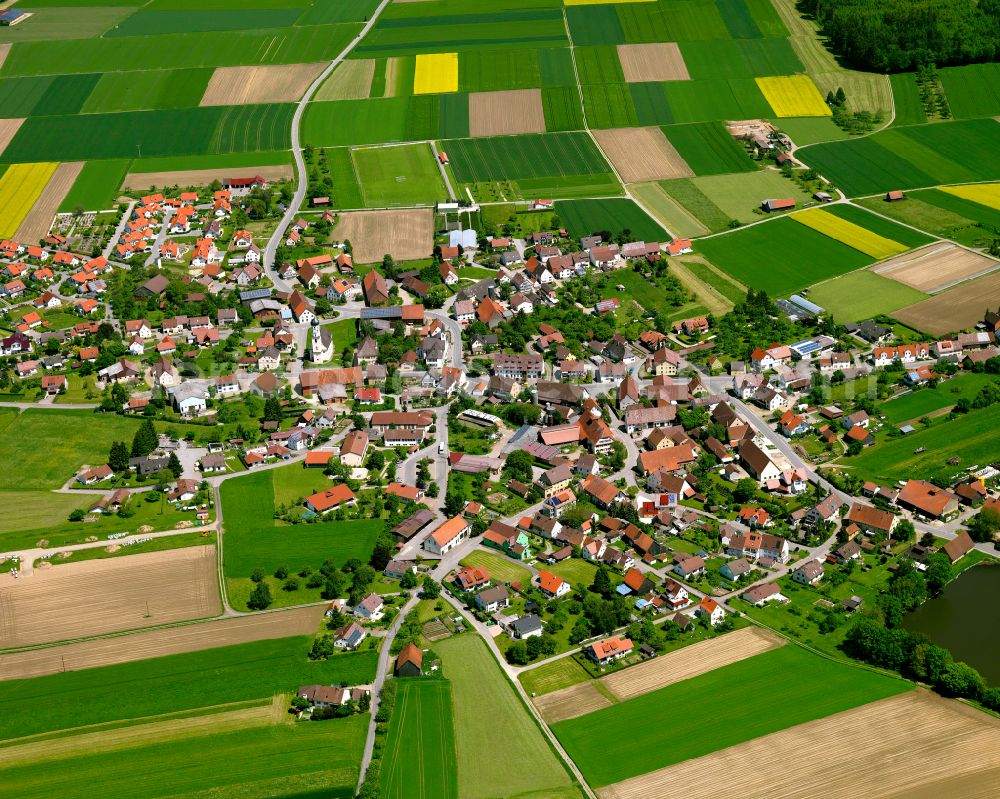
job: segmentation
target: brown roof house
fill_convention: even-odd
[[[422,675],[422,662],[423,652],[414,643],[408,643],[400,652],[396,659],[395,674],[399,677],[418,677]]]
[[[372,270],[365,275],[363,279],[362,284],[367,304],[371,306],[387,305],[389,298],[389,294],[387,284],[385,279],[377,270]]]

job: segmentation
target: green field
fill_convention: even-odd
[[[301,684],[367,683],[374,677],[377,655],[374,651],[342,655],[326,661],[308,661],[306,656],[312,644],[311,635],[255,642],[26,679],[0,682],[0,707],[4,712],[3,740],[90,725],[106,724],[254,699],[270,699],[274,694],[292,692]],[[32,705],[33,713],[20,713],[17,709]]]
[[[224,571],[227,578],[247,578],[257,566],[269,573],[282,565],[310,565],[316,569],[328,558],[340,565],[352,558],[368,559],[383,523],[379,520],[325,521],[309,524],[277,526],[273,517],[276,506],[294,502],[331,484],[319,469],[305,470],[299,463],[286,467],[253,473],[226,481],[221,488],[221,494],[226,536]]]
[[[68,114],[79,112],[95,86],[99,83],[101,76],[97,74],[81,74],[81,75],[18,77],[0,79],[0,101],[4,117],[20,117]]]
[[[480,550],[476,550],[468,555],[461,561],[462,565],[468,565],[479,566],[487,569],[492,579],[499,582],[519,582],[523,585],[530,583],[531,575],[529,570],[509,559],[493,553]]]
[[[824,308],[838,321],[843,323],[864,320],[880,314],[887,314],[927,298],[922,292],[868,270],[858,270],[811,287],[809,299]]]
[[[580,794],[534,720],[478,635],[470,634],[457,636],[437,642],[434,650],[441,656],[452,685],[458,767],[458,794],[464,799],[493,799],[497,797],[544,796],[548,799],[579,799]]]
[[[277,29],[289,26],[302,14],[298,8],[277,8],[269,9],[257,8],[205,9],[193,8],[160,10],[144,8],[128,17],[123,23],[115,27],[108,35],[112,37],[138,37],[197,32]]]
[[[409,142],[469,135],[467,94],[447,95],[426,95],[320,102],[310,103],[303,121],[303,140],[316,146],[349,146],[402,141]]]
[[[83,113],[96,113],[192,107],[198,106],[213,72],[212,68],[196,68],[192,69],[152,70],[125,72],[111,72],[103,74],[81,108]]]
[[[401,679],[398,684],[395,709],[390,724],[380,776],[380,795],[385,799],[458,799],[458,781],[450,683],[444,680]]]
[[[939,75],[943,87],[953,116],[958,119],[1000,116],[1000,65],[993,63],[946,68],[940,70]]]
[[[900,126],[922,124],[928,122],[914,74],[894,74],[890,76],[895,111],[894,126]]]
[[[874,259],[787,218],[783,218],[712,238],[697,241],[695,248],[717,267],[746,285],[765,290],[774,297],[786,295],[814,283],[869,265]]]
[[[591,138],[582,133],[554,133],[453,140],[446,143],[450,163],[457,180],[463,183],[604,174],[609,172],[610,168]]]
[[[706,264],[692,258],[682,258],[680,263],[699,280],[714,289],[728,301],[734,305],[745,300],[747,293],[746,289],[738,285]]]
[[[856,202],[860,205],[903,222],[971,247],[988,247],[998,232],[998,225],[988,222],[998,214],[988,207],[973,203],[935,189],[911,192],[904,202],[886,203],[882,196],[861,199]]]
[[[15,43],[39,40],[67,40],[86,39],[104,34],[131,13],[132,9],[124,7],[115,7],[116,3],[102,3],[98,1],[85,7],[75,7],[72,3],[60,4],[41,8],[30,17],[15,26],[0,28],[0,43],[11,42]],[[29,3],[27,8],[32,9],[44,5],[39,3]],[[57,7],[64,5],[69,7]]]
[[[934,238],[923,233],[897,224],[890,220],[872,213],[858,206],[847,204],[833,204],[823,209],[827,212],[873,232],[878,235],[911,248],[921,247],[932,242]]]
[[[798,147],[821,142],[844,140],[850,138],[849,134],[836,125],[829,117],[788,117],[769,120],[781,131],[785,132]]]
[[[628,238],[649,241],[662,241],[666,236],[664,229],[651,218],[632,200],[624,199],[610,199],[606,200],[583,200],[563,201],[558,203],[557,210],[562,225],[574,239],[600,231],[609,231],[612,238],[625,231],[631,232]]]
[[[291,163],[291,153],[287,150],[273,150],[248,153],[200,154],[136,158],[131,163],[129,171],[138,173],[147,172],[176,171],[217,168],[236,168],[287,164]]]
[[[910,688],[904,681],[819,657],[790,644],[574,719],[552,724],[552,729],[592,786],[602,787],[787,728],[898,694]],[[765,705],[746,701],[746,685],[767,675],[781,675]],[[634,730],[641,724],[645,746],[635,747]],[[669,715],[670,723],[653,725],[644,722]],[[697,713],[677,713],[680,707],[699,708]],[[706,719],[714,719],[710,734],[706,734]]]
[[[1000,406],[996,405],[959,416],[956,420],[939,423],[897,439],[882,441],[846,462],[854,475],[886,483],[919,475],[925,479],[945,478],[974,465],[984,465],[994,461],[1000,445]],[[960,459],[958,465],[950,465],[945,462],[954,456]]]
[[[688,237],[706,234],[710,231],[694,214],[690,213],[686,206],[674,199],[666,190],[667,185],[673,183],[683,183],[690,188],[694,186],[687,180],[682,181],[632,183],[629,188],[630,194],[639,201],[675,236]],[[707,199],[699,193],[699,197],[707,203]],[[721,216],[721,211],[716,207],[715,212]]]
[[[758,168],[757,164],[751,159],[742,145],[729,135],[720,123],[709,122],[695,124],[666,126],[663,130],[668,139],[696,175],[712,175],[741,172],[755,172]]]
[[[591,677],[573,657],[563,657],[540,666],[521,672],[518,678],[525,690],[534,695],[541,695],[584,682]]]
[[[679,123],[714,122],[719,120],[765,118],[772,116],[773,112],[753,78],[676,81],[663,84],[673,121]]]
[[[778,197],[789,197],[795,199],[800,206],[811,199],[798,185],[775,171],[758,171],[754,172],[707,176],[666,181],[661,184],[667,192],[690,213],[694,215],[711,231],[724,231],[732,219],[747,223],[765,218],[760,210],[762,200]]]
[[[158,156],[274,150],[288,147],[293,106],[286,104],[251,106],[196,108],[28,118],[1,156],[5,163],[44,161],[64,161],[130,157],[139,155]]]
[[[932,389],[919,389],[880,405],[879,413],[885,416],[889,423],[898,424],[909,421],[954,405],[961,398],[972,400],[983,386],[995,381],[995,377],[983,374],[964,374],[942,382]]]
[[[87,799],[93,796],[96,784],[105,795],[128,799],[165,799],[169,797],[286,797],[292,799],[347,799],[354,795],[368,722],[367,713],[322,723],[285,724],[222,732],[193,730],[193,737],[157,742],[136,748],[59,758],[58,763],[31,764],[0,768],[0,778],[7,789],[22,797],[41,799],[55,795],[69,799]]]
[[[813,167],[851,196],[874,194],[894,189],[908,189],[954,183],[1000,179],[1000,152],[997,148],[997,123],[991,119],[978,119],[889,129],[864,138],[813,146],[799,150],[798,155],[804,162]]]
[[[85,210],[106,210],[113,206],[113,201],[117,196],[131,162],[125,159],[90,161],[86,162],[77,179],[60,206],[60,212],[71,212],[79,207]]]
[[[18,490],[59,488],[85,463],[95,466],[106,463],[110,445],[116,440],[130,441],[139,424],[139,420],[112,415],[96,415],[92,412],[77,410],[26,410],[19,417],[14,409],[1,408],[0,413],[0,463],[17,466],[1,470],[0,489]]]
[[[431,148],[423,143],[410,145],[376,148],[360,148],[352,151],[359,183],[362,188],[366,206],[373,207],[431,205],[446,198],[447,192]]]
[[[548,567],[549,571],[564,579],[575,586],[581,584],[588,586],[592,584],[598,568],[590,561],[574,557]]]

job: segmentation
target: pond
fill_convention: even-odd
[[[927,601],[904,620],[904,627],[911,632],[922,633],[930,640],[950,650],[956,660],[965,662],[977,669],[990,685],[1000,685],[1000,638],[997,634],[1000,629],[1000,566],[980,565],[966,571],[947,586],[942,596]]]

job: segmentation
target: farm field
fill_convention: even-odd
[[[187,548],[37,569],[31,579],[17,580],[6,574],[0,576],[0,649],[12,648],[99,635],[186,620],[216,616],[220,611],[214,546]]]
[[[574,239],[589,235],[599,230],[609,230],[613,236],[626,230],[631,232],[632,237],[647,241],[661,241],[666,234],[662,227],[653,220],[637,205],[631,200],[623,199],[611,199],[607,200],[583,200],[563,201],[558,203],[557,210],[562,224]]]
[[[525,690],[530,694],[542,695],[590,680],[590,676],[573,657],[563,657],[520,673],[518,678]]]
[[[890,315],[898,309],[925,299],[926,295],[916,289],[886,277],[874,271],[862,269],[815,285],[810,288],[809,299],[827,310],[839,322],[861,321],[882,314]]]
[[[469,134],[474,137],[523,134],[528,133],[544,133],[546,129],[545,111],[541,89],[516,89],[504,91],[470,93],[469,98]]]
[[[695,175],[712,175],[745,172],[756,172],[758,168],[740,143],[730,136],[721,124],[708,122],[694,124],[665,126],[663,130],[668,139]]]
[[[21,241],[38,241],[48,234],[55,214],[82,170],[83,162],[60,163],[50,177],[44,184],[41,192],[17,228],[14,236]]]
[[[985,276],[970,280],[936,294],[932,297],[897,311],[893,316],[907,325],[935,336],[942,336],[950,332],[970,328],[982,320],[984,308],[996,306],[1000,300],[1000,273],[993,272]]]
[[[710,262],[742,283],[764,289],[774,296],[786,295],[813,283],[869,265],[874,259],[786,218],[771,222],[743,229],[736,232],[698,241],[695,246]]]
[[[1000,114],[1000,69],[996,63],[987,63],[944,68],[939,73],[940,80],[946,94],[952,114],[959,119],[966,119],[982,117],[994,117]]]
[[[424,144],[374,148],[359,148],[351,151],[360,185],[364,194],[366,205],[376,207],[431,205],[446,198],[447,193],[431,148]]]
[[[208,68],[166,70],[162,69],[104,73],[90,92],[85,95],[86,99],[80,111],[84,113],[97,113],[190,107],[197,106],[212,76],[212,70]],[[15,80],[35,80],[30,77]]]
[[[85,162],[76,180],[64,198],[58,210],[62,212],[71,212],[79,208],[86,210],[105,210],[111,207],[124,178],[130,163],[128,159],[102,160]]]
[[[878,411],[892,424],[899,424],[954,405],[961,398],[972,400],[983,386],[994,381],[994,376],[968,373],[940,382],[935,388],[915,390],[881,405]]]
[[[766,77],[756,79],[757,83],[777,117],[827,116],[832,113],[810,76],[805,75]]]
[[[272,65],[245,67],[219,67],[212,75],[199,104],[203,106],[225,106],[289,102],[298,100],[326,66],[325,62],[306,64]]]
[[[41,769],[34,763],[0,769],[0,778],[21,796],[41,798],[55,794],[82,799],[93,795],[93,785],[98,784],[110,795],[131,799],[150,799],[203,793],[298,798],[311,795],[342,799],[353,796],[367,728],[366,713],[324,724],[277,724],[225,730],[209,715],[204,731],[195,726],[198,718],[183,725],[167,739],[117,751],[92,753],[84,749],[59,761],[59,769]]]
[[[791,219],[865,254],[879,260],[891,257],[906,251],[906,246],[877,234],[859,225],[818,208],[814,208],[792,214]]]
[[[224,553],[224,572],[227,578],[248,578],[254,568],[261,567],[269,574],[282,565],[310,565],[317,569],[328,557],[338,564],[355,557],[367,560],[383,522],[376,520],[338,521],[324,521],[312,524],[278,526],[272,516],[278,505],[291,503],[329,484],[329,479],[318,470],[304,470],[299,463],[286,467],[255,473],[225,481],[221,490],[227,537]]]
[[[655,772],[618,783],[599,792],[601,799],[637,799],[654,795],[663,799],[711,799],[736,771],[741,775],[741,795],[751,799],[766,799],[778,795],[792,799],[804,799],[818,795],[841,795],[859,790],[872,797],[932,796],[943,790],[957,790],[968,796],[986,796],[1000,788],[1000,757],[995,754],[1000,732],[996,718],[954,700],[948,700],[918,689],[781,731]],[[809,765],[815,757],[849,758],[853,767],[847,772],[817,772]],[[975,745],[988,754],[985,758],[966,758],[967,745]],[[791,765],[776,772],[766,765],[772,757]]]
[[[711,266],[699,256],[687,256],[676,260],[676,265],[673,269],[681,281],[690,287],[714,314],[727,313],[735,305],[743,301],[747,293],[746,288],[738,285]]]
[[[369,97],[372,87],[377,62],[373,59],[349,59],[341,63],[319,88],[314,96],[316,101],[329,101],[359,99],[365,99]]]
[[[985,206],[963,200],[957,197],[948,195],[937,189],[909,192],[905,202],[886,203],[883,196],[865,198],[855,201],[860,205],[904,223],[912,225],[964,245],[979,248],[988,247],[995,235],[1000,222],[989,223],[993,211]]]
[[[160,629],[134,632],[124,636],[102,637],[55,647],[37,648],[14,653],[0,654],[0,661],[5,679],[25,679],[68,671],[72,672],[178,654],[267,640],[314,634],[323,618],[323,606],[315,605],[265,613],[231,617]]]
[[[872,213],[868,209],[847,203],[838,203],[823,206],[821,210],[836,217],[849,222],[876,234],[910,248],[923,246],[934,241],[934,237],[914,229],[897,224],[893,221]]]
[[[694,173],[660,129],[649,127],[601,130],[594,133],[599,145],[622,179],[626,183],[673,179],[690,176]]]
[[[306,656],[312,644],[312,635],[248,643],[76,671],[70,671],[29,679],[0,681],[0,705],[5,711],[4,740],[88,726],[113,724],[167,714],[256,699],[269,699],[278,693],[290,693],[303,684],[331,684],[340,679],[347,684],[364,684],[374,677],[377,654],[373,651],[345,654],[326,661],[309,661]],[[31,714],[15,714],[12,709],[47,695],[51,700]],[[130,691],[120,691],[121,684],[132,686]]]
[[[355,262],[359,264],[380,262],[385,254],[390,253],[399,260],[409,260],[426,257],[433,250],[433,218],[431,209],[411,209],[386,211],[359,211],[340,214],[334,236],[340,240],[349,239],[352,243]]]
[[[894,189],[912,189],[950,183],[973,182],[1000,178],[1000,159],[995,148],[997,123],[992,118],[944,122],[940,124],[889,129],[864,138],[811,146],[800,150],[798,154],[803,161],[820,172],[851,196],[874,194]]]
[[[910,688],[904,681],[820,658],[794,646],[781,647],[586,715],[556,724],[551,727],[592,786],[602,787],[784,729],[900,693]],[[659,715],[677,706],[699,707],[702,713],[726,712],[727,726],[714,728],[711,736],[704,735],[702,714],[672,715],[670,725],[644,730],[648,745],[636,750],[626,729],[633,728],[637,719]],[[785,675],[775,690],[775,700],[765,709],[738,700],[746,680],[765,673]]]
[[[743,223],[758,221],[763,218],[760,207],[763,200],[775,197],[789,197],[801,204],[809,200],[808,195],[796,184],[771,169],[753,172],[697,177],[681,181],[672,181],[662,184],[666,191],[714,232],[724,230],[733,219]]]
[[[934,292],[997,268],[1000,263],[977,253],[943,241],[919,249],[900,257],[889,260],[877,266],[875,272],[921,291]]]
[[[981,184],[977,185],[947,186],[941,186],[940,191],[1000,211],[1000,184]]]
[[[172,186],[209,186],[215,180],[221,181],[231,176],[234,170],[230,167],[223,168],[154,172],[129,172],[120,182],[122,190],[142,190],[156,187],[160,188]],[[291,165],[279,165],[277,166],[248,166],[239,170],[255,175],[259,175],[270,181],[289,180],[294,176]]]
[[[435,643],[435,651],[441,656],[452,685],[458,767],[458,794],[465,799],[490,799],[494,797],[536,793],[554,799],[578,799],[580,792],[548,744],[539,728],[479,637],[474,635],[460,635]],[[487,748],[495,754],[492,758],[482,758],[482,752]],[[509,763],[518,763],[517,769],[511,769]]]
[[[710,231],[706,226],[666,192],[663,184],[656,182],[634,184],[629,187],[630,193],[647,208],[657,221],[676,236],[688,237],[706,234]]]
[[[0,179],[0,237],[12,238],[41,194],[46,184],[57,168],[58,163],[28,163],[24,164],[12,164]]]
[[[446,799],[457,798],[457,769],[450,683],[445,680],[415,680],[401,679],[398,683],[396,705],[389,729],[381,775],[381,795],[387,799]]]

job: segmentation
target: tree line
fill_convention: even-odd
[[[798,7],[801,12],[816,19],[833,52],[848,66],[881,72],[894,72],[910,70],[926,64],[948,65],[995,60],[1000,54],[1000,0],[924,0],[916,4],[910,0],[881,0],[877,4],[866,0],[799,0]]]

